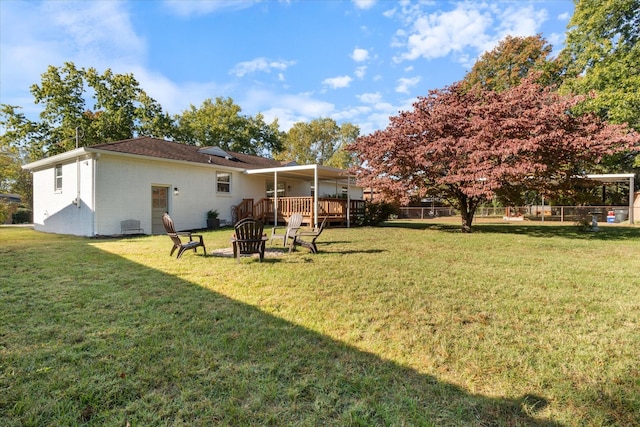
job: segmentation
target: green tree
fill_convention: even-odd
[[[234,103],[232,98],[217,97],[214,101],[206,99],[199,108],[192,105],[180,115],[174,117],[177,124],[176,138],[189,145],[207,146],[217,146],[223,149],[255,155],[264,155],[281,149],[281,135],[277,119],[267,126],[261,113],[254,117],[241,115],[241,107]]]
[[[101,142],[127,139],[137,135],[144,135],[158,137],[164,137],[172,135],[172,122],[169,116],[163,112],[159,103],[150,97],[140,88],[138,83],[132,74],[115,74],[108,68],[103,74],[99,74],[95,68],[89,68],[85,73],[87,85],[93,89],[95,101],[94,112],[89,124],[90,134],[87,139],[95,139],[96,143]],[[88,117],[87,111],[84,117]]]
[[[465,85],[469,88],[477,84],[481,85],[483,89],[500,92],[516,86],[532,72],[536,72],[540,83],[546,86],[558,83],[562,68],[559,62],[548,58],[552,51],[552,46],[540,35],[521,37],[507,36],[492,50],[483,54],[464,78]]]
[[[318,164],[341,168],[348,168],[352,163],[353,155],[345,149],[347,145],[355,141],[359,134],[359,128],[351,123],[345,123],[340,126],[331,118],[319,118],[307,123],[303,122],[295,123],[285,136],[283,150],[275,155],[276,159],[284,161],[294,161],[300,164]]]
[[[24,155],[17,146],[10,144],[10,139],[5,133],[0,138],[0,192],[18,194],[22,197],[22,201],[24,205],[32,206],[32,176],[28,171],[22,170],[21,166],[24,162]]]
[[[14,184],[20,169],[20,163],[18,157],[17,149],[0,142],[0,192],[5,193],[13,192],[13,184]]]
[[[37,121],[28,120],[19,110],[18,106],[0,105],[0,125],[4,129],[3,143],[24,150],[27,154],[27,159],[32,160],[70,150],[77,146],[87,146],[99,143],[129,138],[142,134],[160,137],[171,136],[173,132],[170,117],[162,112],[161,106],[144,92],[131,74],[116,74],[109,70],[100,75],[93,67],[87,70],[77,67],[71,62],[67,62],[61,67],[50,66],[42,76],[41,83],[32,85],[31,90],[35,103],[44,106]],[[92,108],[87,107],[87,102],[92,97],[94,101]]]
[[[360,132],[359,127],[350,123],[343,123],[340,127],[338,136],[339,138],[334,147],[334,151],[330,158],[324,163],[327,166],[344,169],[347,169],[354,165],[356,158],[351,152],[346,149],[348,145],[356,141]]]
[[[31,92],[34,97],[34,102],[44,107],[40,115],[40,123],[34,123],[38,133],[33,133],[34,127],[31,123],[25,123],[26,127],[16,128],[16,131],[23,133],[24,140],[22,141],[25,146],[34,144],[30,148],[34,156],[51,155],[70,150],[75,147],[75,139],[76,129],[87,125],[84,113],[86,109],[84,95],[85,90],[84,77],[84,70],[76,68],[73,63],[67,62],[64,66],[59,68],[50,65],[42,76],[41,85],[35,84],[31,86]]]
[[[568,27],[566,46],[561,55],[567,67],[567,74],[560,91],[566,93],[587,94],[593,90],[598,95],[590,99],[581,107],[581,111],[591,111],[596,113],[602,118],[614,123],[627,123],[636,130],[640,130],[640,47],[638,43],[640,39],[640,0],[575,0],[575,10]]]

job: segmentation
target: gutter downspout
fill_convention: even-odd
[[[76,159],[76,171],[77,181],[76,186],[77,194],[75,200],[72,202],[78,207],[76,208],[80,208],[81,204],[80,199],[81,201],[81,190],[80,185],[81,187],[80,168],[80,160],[78,156]]]
[[[80,209],[81,203],[81,188],[80,165],[80,159],[79,154],[76,158],[76,174],[77,180],[76,187],[77,193],[75,201],[74,199],[74,204]],[[75,145],[76,151],[79,147],[79,129],[80,128],[76,127],[75,132]]]
[[[98,212],[96,206],[96,191],[97,185],[96,181],[97,173],[97,168],[98,160],[100,156],[100,153],[96,153],[92,159],[92,165],[93,163],[92,172],[92,207],[93,233],[94,237],[98,235],[98,229],[97,231],[98,223],[97,218]]]

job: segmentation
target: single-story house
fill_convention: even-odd
[[[281,222],[293,212],[302,212],[308,225],[314,225],[326,217],[332,222],[338,222],[348,226],[355,212],[362,207],[363,191],[344,170],[318,165],[283,164],[273,159],[226,151],[216,147],[198,147],[150,137],[140,137],[131,139],[83,147],[27,164],[23,168],[33,173],[33,214],[34,228],[39,231],[84,236],[123,235],[122,221],[139,224],[139,232],[146,234],[161,234],[165,232],[161,221],[162,213],[169,212],[179,230],[205,229],[208,210],[217,210],[222,223],[231,224],[245,216],[251,215],[267,223]]]

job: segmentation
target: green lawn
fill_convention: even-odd
[[[599,233],[581,232],[571,225],[511,224],[477,224],[473,234],[459,233],[457,224],[393,221],[380,228],[327,229],[319,239],[319,255],[311,255],[306,249],[265,259],[261,265],[256,258],[205,257],[188,252],[179,260],[169,258],[170,240],[165,236],[118,239],[91,239],[45,234],[22,228],[0,228],[0,426],[112,425],[117,426],[186,425],[419,426],[464,425],[587,426],[640,424],[640,227],[604,226]],[[229,246],[230,229],[204,232],[208,251]]]

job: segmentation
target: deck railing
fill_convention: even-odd
[[[238,221],[248,217],[254,216],[254,206],[253,199],[244,199],[237,205],[232,207],[232,220],[234,224]]]
[[[278,222],[283,222],[294,213],[301,213],[303,216],[303,223],[307,225],[313,225],[315,214],[314,197],[278,197]],[[318,217],[322,219],[327,218],[327,222],[332,223],[347,224],[347,200],[336,198],[318,198]],[[274,198],[264,198],[256,202],[253,209],[254,218],[255,217],[266,223],[273,223],[274,219]],[[350,220],[353,221],[364,213],[364,201],[360,200],[350,200],[349,211]]]

